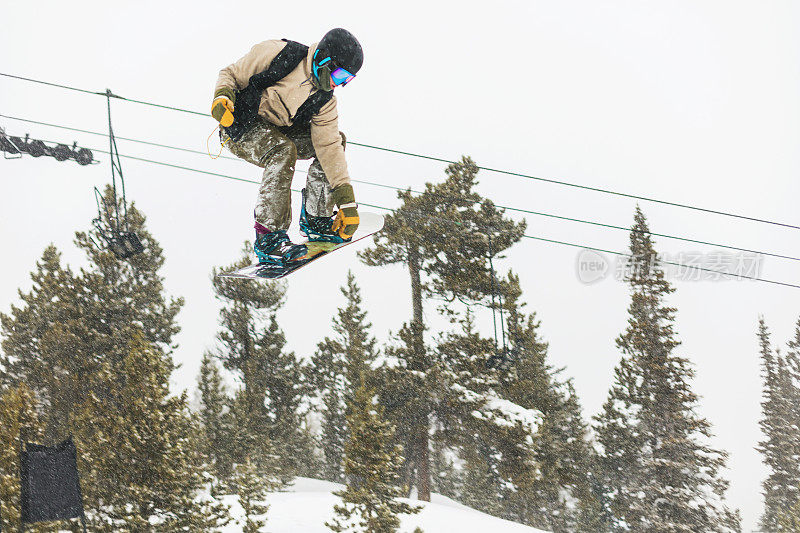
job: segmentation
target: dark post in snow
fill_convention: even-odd
[[[46,521],[80,519],[84,533],[86,532],[85,518],[77,468],[77,452],[71,436],[60,444],[53,446],[46,446],[30,443],[24,444],[22,429],[20,435],[20,532],[24,532],[25,524]]]

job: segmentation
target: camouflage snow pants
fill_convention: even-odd
[[[272,124],[262,117],[258,117],[256,123],[238,141],[228,140],[226,146],[236,156],[264,169],[255,210],[255,221],[269,231],[287,230],[291,222],[291,183],[293,178],[297,159],[313,159],[308,174],[306,185],[306,211],[309,216],[332,216],[333,210],[330,185],[318,160],[311,140],[309,128],[297,133],[284,134],[279,127]],[[345,144],[345,136],[340,131],[343,147]],[[223,132],[223,140],[229,139]]]

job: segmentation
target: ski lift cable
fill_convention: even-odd
[[[658,258],[658,262],[662,264],[693,270],[731,277],[739,279],[745,279],[773,284],[788,287],[800,289],[800,284],[795,284],[751,276],[735,274],[697,266],[684,264]],[[593,251],[605,253],[622,257],[633,258],[631,254],[579,244],[529,235],[523,235],[523,238],[535,240]]]
[[[107,96],[107,92],[101,92],[88,90],[41,80],[13,75],[0,72],[0,76],[11,78],[44,85],[92,95]],[[170,110],[201,116],[208,116],[208,114],[180,108],[144,101],[123,97],[112,93],[111,97],[117,99],[148,106]]]
[[[707,272],[717,275],[739,279],[745,279],[793,288],[800,289],[800,284],[795,284],[758,277],[720,271],[692,265],[688,265],[658,258],[659,263],[692,270]],[[260,184],[260,181],[192,168],[165,162],[121,154],[121,157],[148,163],[222,178],[237,181],[255,184]],[[594,251],[631,258],[630,254],[579,244],[525,234],[521,237],[529,239]],[[395,209],[379,205],[359,201],[359,205],[379,209],[390,212],[395,212]],[[430,215],[421,215],[425,218],[440,220],[447,222],[451,221]],[[109,153],[103,150],[94,150],[101,153]],[[294,192],[299,193],[298,189],[290,189]]]
[[[482,170],[511,176],[600,193],[644,201],[723,216],[800,230],[800,225],[792,224],[702,207],[670,201],[608,189],[548,178],[539,177],[523,173],[488,167],[477,166]],[[406,156],[419,158],[451,164],[458,162],[448,159],[352,141],[347,142],[352,145]],[[0,76],[71,90],[88,94],[106,96],[106,93],[87,90],[35,79],[18,76],[0,72]],[[130,102],[199,116],[208,117],[208,114],[191,110],[122,97],[118,95],[111,95],[111,97]]]
[[[232,176],[220,173],[202,170],[184,166],[133,156],[122,155],[123,157],[143,162],[199,173],[236,181],[240,181],[248,183],[259,184],[260,181]],[[732,277],[748,279],[795,288],[800,288],[800,285],[750,276],[733,274],[710,269],[663,260],[659,260],[661,263],[701,271]],[[532,239],[557,244],[617,255],[627,257],[631,257],[629,254],[583,245],[528,235],[523,235],[523,238]],[[378,205],[360,202],[361,205],[372,207],[392,212],[394,209]],[[108,154],[107,151],[95,149],[95,151]],[[653,236],[658,234],[651,233]]]
[[[751,276],[741,275],[690,265],[659,259],[659,263],[671,265],[692,270],[703,271],[723,276],[747,279],[794,288],[800,288],[800,285]],[[128,155],[120,155],[123,157],[139,161],[188,171],[222,178],[237,181],[256,184],[260,184],[260,181],[232,176],[220,173],[202,170],[184,166]],[[626,257],[633,257],[628,254],[590,246],[523,234],[524,238],[600,252]],[[362,202],[358,203],[362,205],[388,211],[395,212],[393,208]],[[93,148],[94,151],[108,154],[109,152]],[[439,217],[425,216],[430,219]],[[295,189],[291,189],[295,192],[301,192]]]
[[[655,232],[646,232],[650,235],[668,239],[721,248],[748,253],[753,253],[776,258],[800,262],[800,258],[783,254],[768,252],[696,239]],[[496,207],[506,210],[543,217],[629,232],[634,230],[632,228],[583,219],[503,205],[495,204]],[[0,117],[50,127],[99,136],[107,136],[109,134],[77,128],[0,114]],[[206,156],[207,152],[136,139],[116,136],[115,138],[120,140]],[[367,180],[351,179],[352,182],[399,191],[407,190],[415,194],[424,194],[422,191],[385,184]],[[239,162],[243,161],[237,157],[220,155],[220,157]]]
[[[762,281],[768,283],[800,289],[800,285],[750,276],[743,274],[739,274],[715,270],[697,266],[679,263],[656,257],[656,261],[662,265],[670,265],[685,269],[711,273],[717,275],[741,279],[747,279],[755,281]],[[628,258],[635,258],[630,254],[590,246],[523,234],[522,238],[537,240],[545,242],[579,248],[583,250],[588,250],[610,254]],[[405,212],[404,215],[413,218],[422,218],[430,220],[437,220],[444,223],[461,226],[461,224],[454,221],[431,215],[411,215]],[[396,211],[382,206],[360,202],[358,204],[394,212]]]

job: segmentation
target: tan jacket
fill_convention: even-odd
[[[290,126],[292,118],[300,107],[315,89],[311,82],[311,62],[318,43],[309,46],[308,56],[291,73],[274,85],[263,91],[258,113],[276,126]],[[335,95],[311,119],[311,138],[315,151],[330,184],[334,188],[350,181],[338,126],[338,115]],[[215,93],[221,89],[241,90],[248,85],[250,77],[267,69],[272,61],[287,43],[280,40],[269,40],[255,45],[244,57],[220,71],[215,89]]]

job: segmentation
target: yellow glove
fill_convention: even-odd
[[[223,127],[227,127],[231,126],[234,120],[234,104],[235,96],[232,90],[228,89],[221,89],[215,94],[215,98],[212,104],[211,114]]]
[[[346,241],[352,238],[359,225],[360,220],[354,196],[352,185],[348,184],[343,184],[332,190],[332,198],[334,202],[339,208],[332,225],[332,230]]]

